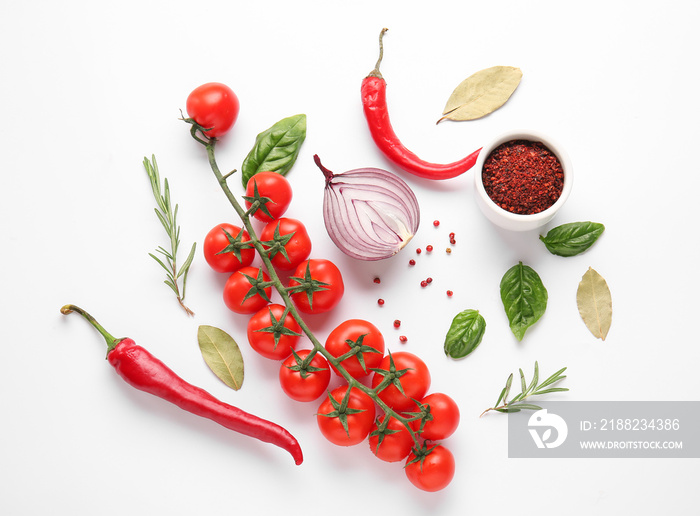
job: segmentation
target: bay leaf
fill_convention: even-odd
[[[443,117],[439,119],[437,123],[447,119],[455,121],[465,121],[477,119],[487,115],[504,105],[518,86],[523,74],[519,68],[510,66],[495,66],[477,72],[460,83],[454,90],[448,100],[443,111]]]
[[[577,304],[579,312],[584,322],[591,333],[596,337],[604,341],[611,326],[612,318],[612,302],[611,293],[605,279],[595,270],[589,267],[588,271],[584,274],[577,290]]]
[[[500,291],[501,297],[511,330],[517,339],[521,342],[527,329],[538,321],[545,312],[548,299],[548,293],[539,275],[530,267],[521,262],[510,268],[503,276],[500,285]]]
[[[205,361],[214,374],[218,377],[228,386],[235,390],[240,389],[244,378],[244,367],[243,358],[239,347],[233,338],[221,329],[212,326],[202,325],[198,327],[198,343],[203,357]]]

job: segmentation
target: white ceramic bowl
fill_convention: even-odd
[[[510,131],[499,136],[484,146],[480,153],[474,168],[475,192],[477,203],[484,214],[491,222],[505,229],[515,231],[525,231],[537,229],[549,222],[566,201],[571,191],[573,184],[573,169],[568,156],[561,146],[548,137],[533,131]],[[559,198],[551,207],[538,213],[530,215],[516,214],[503,209],[491,200],[484,187],[482,179],[482,172],[484,162],[494,149],[500,145],[511,140],[524,140],[540,142],[556,155],[562,165],[564,176],[563,190]]]

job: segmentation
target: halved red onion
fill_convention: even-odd
[[[363,168],[335,174],[322,165],[316,154],[314,160],[326,178],[323,209],[325,226],[331,239],[340,250],[352,257],[368,261],[388,258],[399,252],[411,239],[418,229],[420,220],[420,210],[415,194],[405,182],[395,174],[385,170],[376,168]]]

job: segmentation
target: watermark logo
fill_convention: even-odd
[[[568,427],[565,420],[556,414],[548,413],[548,409],[541,409],[536,412],[529,418],[528,425],[529,432],[533,440],[538,448],[556,448],[565,442],[568,434]],[[553,432],[555,434],[553,439]]]
[[[700,458],[700,401],[546,401],[539,401],[533,411],[525,409],[508,414],[508,456],[514,458],[691,458]]]

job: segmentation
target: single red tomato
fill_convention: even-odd
[[[369,440],[369,445],[372,452],[380,459],[386,462],[396,462],[405,459],[411,451],[414,444],[413,438],[404,424],[391,416],[384,427],[386,415],[375,421],[370,431]]]
[[[334,357],[338,358],[352,350],[357,350],[356,354],[342,361],[341,366],[353,377],[358,379],[366,376],[371,373],[371,369],[379,367],[384,356],[385,346],[383,335],[376,326],[366,320],[356,319],[350,319],[342,323],[330,332],[326,340],[325,347]],[[334,372],[339,375],[338,370],[331,364]]]
[[[415,400],[421,400],[428,391],[431,381],[431,377],[427,366],[420,358],[410,352],[398,352],[385,356],[378,368],[383,372],[375,372],[372,381],[372,388],[376,387],[386,378],[392,381],[378,393],[379,398],[397,412],[411,411],[417,407]],[[395,382],[400,383],[403,393],[396,387]]]
[[[261,309],[250,318],[247,327],[247,337],[252,348],[261,355],[267,358],[275,360],[282,360],[288,357],[296,347],[301,335],[301,328],[292,315],[286,310],[285,306],[278,304],[270,304]]]
[[[186,102],[186,109],[188,114],[197,124],[205,129],[205,134],[210,137],[217,138],[227,133],[234,124],[238,116],[240,107],[239,100],[231,88],[218,82],[210,82],[202,85],[194,89],[189,95]]]
[[[291,277],[288,285],[291,289],[291,298],[297,309],[306,314],[315,314],[327,312],[336,307],[344,295],[344,284],[341,272],[333,262],[323,259],[310,259],[299,264]]]
[[[292,399],[302,402],[309,402],[318,399],[326,390],[330,382],[331,375],[328,362],[321,354],[315,353],[310,362],[306,363],[307,358],[312,350],[300,350],[283,361],[279,373],[279,379],[282,390]]]
[[[253,217],[264,222],[270,222],[281,217],[286,211],[291,202],[293,194],[291,186],[288,180],[280,173],[268,171],[263,171],[257,173],[250,178],[247,183],[245,205],[247,210],[252,207],[252,202],[248,199],[255,198],[256,187],[258,197],[270,199],[264,203],[264,208],[256,210],[253,214]]]
[[[366,438],[374,421],[375,413],[374,401],[367,394],[356,388],[351,388],[346,385],[334,389],[330,394],[321,404],[317,412],[317,423],[322,434],[332,443],[341,446],[350,446],[358,444]],[[349,396],[347,404],[343,403],[345,396]]]
[[[231,274],[224,287],[223,294],[224,301],[227,307],[235,313],[246,314],[252,314],[260,310],[270,302],[270,298],[272,287],[264,285],[264,282],[270,282],[269,276],[259,268],[248,266],[240,269]]]
[[[209,231],[204,240],[203,247],[203,252],[205,259],[212,269],[222,273],[235,271],[242,267],[251,265],[255,257],[255,249],[242,244],[250,241],[250,237],[247,231],[243,230],[239,227],[228,223],[223,223],[217,225]]]
[[[312,244],[306,228],[299,220],[283,217],[267,224],[261,232],[260,237],[264,247],[270,250],[270,260],[276,269],[287,271],[293,270],[310,255]]]
[[[413,421],[412,425],[415,431],[419,431],[422,438],[435,441],[445,439],[452,435],[458,427],[460,419],[460,412],[457,403],[450,397],[443,393],[436,392],[426,396],[419,402],[429,410],[427,418],[424,423],[420,420]]]
[[[454,477],[455,471],[455,460],[453,455],[448,449],[441,445],[435,445],[431,447],[425,447],[416,454],[415,450],[411,452],[407,459],[404,470],[410,482],[415,486],[424,491],[433,492],[441,490],[448,486]]]

